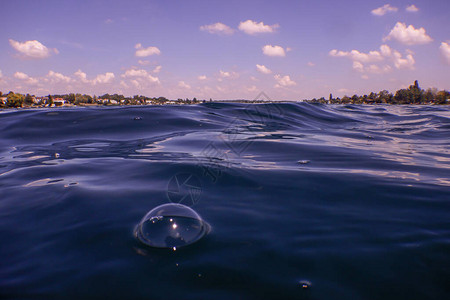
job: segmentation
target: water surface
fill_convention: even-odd
[[[208,103],[192,106],[115,107],[0,110],[0,299],[390,299],[447,299],[450,295],[450,109],[442,106],[339,106],[286,103],[259,105]],[[193,207],[211,226],[211,231],[197,243],[175,250],[148,248],[133,237],[133,229],[147,212],[156,206],[170,202],[178,202]],[[303,281],[311,285],[303,289]]]

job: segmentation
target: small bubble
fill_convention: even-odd
[[[307,289],[311,288],[311,284],[312,285],[310,281],[306,280],[303,280],[299,281],[299,284],[302,289]]]

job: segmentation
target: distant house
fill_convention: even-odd
[[[110,103],[113,104],[117,104],[119,103],[115,100],[110,100]]]
[[[0,103],[5,104],[7,100],[7,97],[0,97]]]
[[[65,100],[62,98],[56,98],[52,100],[54,101],[52,102],[56,105],[54,106],[63,106],[65,104]]]

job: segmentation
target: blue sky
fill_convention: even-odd
[[[0,30],[0,91],[30,92],[37,95],[76,92],[100,95],[108,92],[129,95],[165,96],[169,98],[232,99],[252,99],[262,90],[272,99],[300,100],[306,98],[361,94],[387,89],[392,92],[407,86],[417,79],[422,88],[450,89],[450,0],[424,1],[306,1],[302,0],[280,1],[132,1],[73,1],[16,1],[1,1],[2,23]]]

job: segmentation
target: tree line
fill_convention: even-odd
[[[446,90],[439,91],[433,87],[426,90],[421,89],[417,80],[413,84],[408,87],[410,88],[397,90],[395,94],[393,94],[386,90],[383,90],[377,93],[372,92],[368,95],[359,96],[355,94],[351,97],[347,96],[340,98],[333,98],[331,93],[328,100],[323,97],[319,99],[305,100],[309,102],[314,102],[336,104],[448,104],[450,97],[450,92]]]
[[[10,92],[4,95],[0,92],[0,98],[6,98],[6,101],[0,101],[0,107],[46,106],[59,105],[60,103],[54,101],[54,99],[64,99],[67,103],[75,105],[93,104],[104,105],[110,105],[114,104],[129,105],[162,104],[168,103],[169,99],[162,97],[155,97],[151,98],[143,95],[135,95],[132,97],[127,97],[117,94],[106,94],[99,96],[76,93],[47,95],[47,97],[40,97],[36,102],[36,97],[29,94],[24,95],[19,93]],[[305,100],[306,102],[336,104],[449,104],[450,100],[450,92],[446,90],[439,91],[433,87],[426,90],[421,89],[417,80],[409,88],[397,90],[394,95],[385,89],[377,93],[372,92],[368,95],[359,96],[355,94],[351,97],[347,96],[335,98],[330,94],[328,100],[323,97],[319,99]],[[206,100],[188,99],[183,99],[179,98],[175,101],[180,104],[195,104],[201,102],[206,102]]]

